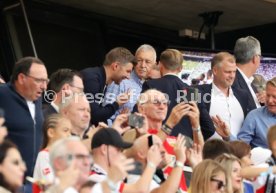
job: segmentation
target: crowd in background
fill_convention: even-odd
[[[41,192],[54,193],[105,193],[114,192],[127,193],[168,192],[217,193],[221,192],[232,193],[271,193],[276,191],[276,79],[274,66],[268,66],[272,78],[267,80],[256,74],[261,62],[261,44],[255,37],[247,36],[237,40],[233,51],[234,55],[227,52],[220,52],[214,55],[211,61],[211,70],[191,82],[187,81],[187,75],[179,76],[183,69],[183,54],[177,49],[165,49],[158,58],[152,45],[142,44],[133,55],[128,49],[121,47],[114,48],[107,53],[102,65],[88,68],[78,71],[66,68],[59,69],[48,77],[46,66],[39,58],[25,57],[18,60],[15,65],[10,80],[6,82],[0,78],[0,193],[37,193]]]

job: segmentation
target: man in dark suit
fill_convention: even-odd
[[[69,69],[63,68],[65,69],[60,69],[55,72],[51,75],[49,84],[48,85],[48,91],[45,93],[44,98],[46,100],[51,99],[48,97],[52,97],[53,101],[46,101],[52,103],[45,105],[43,109],[43,113],[45,118],[52,114],[57,113],[59,113],[59,109],[61,104],[67,98],[65,97],[69,97],[74,93],[82,93],[84,88],[83,83],[81,76],[78,72],[71,69]]]
[[[176,106],[179,101],[181,93],[189,88],[188,84],[183,83],[181,79],[177,75],[182,69],[183,57],[182,53],[177,50],[173,49],[168,49],[161,53],[160,60],[160,70],[162,77],[158,79],[149,80],[144,83],[142,88],[142,92],[150,88],[154,88],[168,95],[170,102],[166,119],[163,121],[165,122],[172,110],[174,106]],[[211,119],[206,109],[202,103],[198,103],[198,107],[200,112],[200,124],[201,128],[192,128],[191,122],[188,116],[184,116],[180,122],[180,123],[176,125],[172,131],[171,135],[175,136],[179,133],[181,133],[192,138],[193,138],[193,132],[197,132],[201,129],[203,135],[205,140],[212,136],[215,131],[215,129]]]
[[[48,79],[47,71],[45,65],[40,59],[32,57],[26,57],[21,59],[15,64],[11,78],[11,82],[0,86],[0,107],[4,109],[5,113],[5,124],[8,129],[8,138],[12,140],[17,145],[22,156],[27,165],[27,169],[26,176],[32,176],[36,158],[42,142],[42,127],[43,121],[41,95],[47,87]],[[24,189],[24,193],[31,193],[31,184],[25,184]]]
[[[96,125],[100,122],[106,122],[119,108],[129,100],[129,93],[123,93],[118,96],[116,101],[111,104],[103,105],[103,101],[105,97],[106,87],[114,81],[117,85],[124,79],[129,79],[133,66],[134,61],[135,63],[135,58],[131,52],[125,48],[118,47],[111,50],[106,54],[105,59],[103,66],[90,68],[87,68],[81,71],[83,78],[84,86],[84,90],[86,94],[90,104],[91,110],[91,123]]]
[[[265,102],[265,92],[258,93],[254,86],[251,84],[254,78],[253,77],[260,64],[261,58],[261,49],[260,42],[255,38],[251,36],[246,36],[248,37],[239,38],[236,42],[234,49],[234,54],[236,59],[237,67],[236,75],[235,80],[232,86],[234,88],[239,88],[244,90],[248,93],[249,97],[249,109],[253,109],[257,108],[261,106],[261,104]]]
[[[235,88],[231,88],[234,81],[237,68],[236,65],[234,56],[226,52],[220,52],[214,56],[211,62],[211,66],[213,74],[213,83],[198,86],[201,92],[200,94],[201,100],[205,105],[209,113],[216,125],[218,134],[221,134],[224,128],[220,128],[223,122],[228,129],[230,129],[226,131],[231,133],[235,139],[241,127],[244,119],[248,112],[251,110],[248,105],[248,96],[245,90]],[[229,137],[230,133],[226,133],[221,137]],[[219,137],[219,135],[215,134],[214,137],[215,138]]]

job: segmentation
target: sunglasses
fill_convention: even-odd
[[[217,189],[219,190],[225,187],[226,187],[226,183],[225,185],[224,182],[220,180],[212,178],[211,177],[211,181],[217,182]]]

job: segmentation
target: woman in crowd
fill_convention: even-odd
[[[229,193],[226,188],[226,180],[227,182],[226,172],[224,168],[217,162],[209,159],[206,159],[198,164],[194,169],[193,171],[189,192],[192,193],[223,193],[221,192]]]
[[[66,118],[59,114],[53,114],[48,117],[45,121],[43,127],[43,140],[42,149],[39,153],[37,158],[33,176],[37,180],[38,180],[47,184],[53,182],[54,178],[54,174],[53,173],[51,165],[50,167],[49,154],[49,149],[54,142],[62,138],[65,138],[71,136],[72,125],[71,124],[70,120]]]
[[[26,166],[15,144],[7,140],[0,145],[0,192],[3,193],[13,193],[17,192],[19,188],[23,185],[24,178],[24,174],[26,170]]]
[[[241,163],[239,159],[236,156],[229,154],[224,153],[216,158],[215,161],[218,161],[221,165],[226,170],[226,174],[228,177],[227,184],[227,188],[229,191],[229,193],[243,193],[243,180],[241,176]]]
[[[240,159],[241,165],[242,169],[243,168],[254,165],[253,164],[253,162],[251,159],[251,146],[248,144],[242,141],[231,141],[230,144],[232,150],[232,154],[236,156],[236,157]],[[252,183],[249,181],[247,181],[252,179],[246,179],[243,181],[244,189],[244,193],[254,193],[254,191]]]

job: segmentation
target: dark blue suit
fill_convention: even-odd
[[[236,74],[235,79],[233,84],[232,87],[233,88],[241,89],[247,92],[248,96],[248,108],[252,110],[252,109],[256,109],[257,108],[255,102],[246,82],[242,76],[242,75],[239,71],[238,69],[236,72]]]
[[[50,104],[47,104],[43,106],[43,113],[45,120],[49,115],[56,114],[58,113],[54,107]]]
[[[87,95],[88,94],[88,100],[91,108],[91,123],[96,125],[100,122],[107,122],[107,118],[108,119],[118,110],[119,106],[117,102],[115,102],[111,104],[107,104],[106,106],[102,106],[102,102],[105,94],[106,88],[106,74],[103,66],[99,67],[87,68],[81,71],[82,77],[83,75],[84,91]],[[92,95],[92,100],[89,100],[90,99]]]
[[[178,91],[182,91],[188,88],[189,87],[187,84],[183,83],[181,79],[174,75],[166,75],[158,79],[149,80],[144,83],[142,88],[142,92],[143,92],[151,88],[154,88],[164,93],[168,94],[171,103],[170,104],[168,108],[168,111],[166,119],[167,119],[171,112],[173,107],[178,104],[177,103],[177,93]],[[205,140],[212,136],[214,134],[215,130],[213,123],[208,113],[208,112],[204,106],[204,104],[199,103],[198,106],[200,113],[200,124],[202,132],[203,135]],[[180,133],[181,133],[192,138],[193,138],[193,134],[191,124],[189,119],[187,116],[183,117],[179,124],[176,125],[173,130],[172,133],[173,136],[177,136],[179,132]]]
[[[38,152],[41,148],[42,136],[42,128],[43,120],[42,109],[42,105],[41,98],[34,102],[35,106],[35,122],[30,113],[29,108],[27,104],[25,99],[15,91],[14,87],[9,83],[0,86],[0,107],[4,109],[5,113],[5,124],[8,129],[8,138],[12,140],[17,146],[23,158],[27,165],[27,176],[32,176],[34,167]]]
[[[236,88],[232,88],[233,93],[235,97],[236,97],[242,108],[244,115],[245,118],[247,114],[250,110],[252,110],[248,104],[249,98],[247,92],[241,89]],[[199,85],[198,87],[200,92],[201,100],[205,105],[207,110],[210,111],[211,100],[211,96],[212,84],[206,84],[204,85]],[[204,96],[206,96],[206,100],[204,102],[203,97]]]

